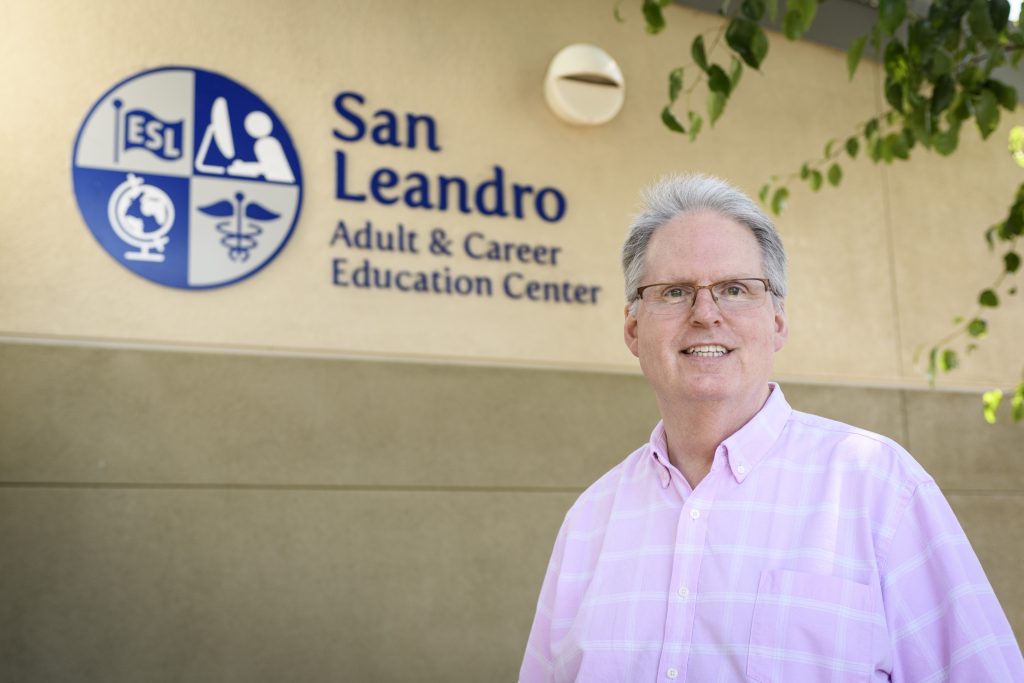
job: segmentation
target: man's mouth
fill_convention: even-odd
[[[722,345],[712,345],[698,345],[687,348],[682,351],[683,354],[688,355],[707,358],[722,357],[730,352]]]

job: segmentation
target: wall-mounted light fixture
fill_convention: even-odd
[[[613,58],[601,49],[590,44],[574,44],[564,48],[556,54],[549,67],[544,84],[545,97],[549,106],[558,117],[570,123],[580,125],[597,125],[605,123],[614,118],[620,110],[624,101],[625,84],[621,70]]]

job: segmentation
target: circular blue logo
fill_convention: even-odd
[[[181,67],[165,67],[139,73],[114,86],[93,105],[79,131],[73,152],[72,171],[75,196],[86,224],[107,252],[129,270],[156,283],[184,289],[204,289],[232,284],[250,276],[270,262],[284,248],[297,222],[302,200],[302,175],[298,157],[287,130],[271,108],[256,94],[228,77],[205,70]]]

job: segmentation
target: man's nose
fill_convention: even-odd
[[[721,322],[721,311],[717,304],[712,296],[710,289],[702,288],[695,293],[695,298],[690,313],[690,319],[693,324],[713,325]]]

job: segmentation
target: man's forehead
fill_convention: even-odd
[[[732,219],[715,212],[706,211],[681,214],[659,227],[652,235],[645,259],[646,272],[676,281],[688,281],[711,278],[718,280],[734,277],[763,277],[763,259],[759,244],[750,229]]]

